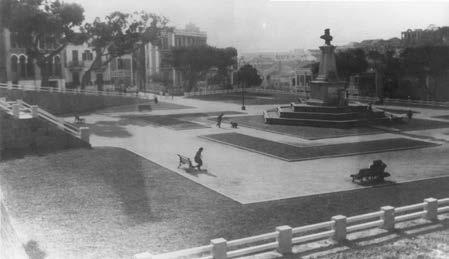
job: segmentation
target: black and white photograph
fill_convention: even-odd
[[[449,1],[269,0],[0,0],[0,259],[225,259],[236,258],[269,259],[279,258],[354,259],[374,258],[449,259]]]

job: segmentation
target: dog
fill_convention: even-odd
[[[236,122],[232,122],[231,120],[231,127],[234,128],[238,128],[238,123]]]

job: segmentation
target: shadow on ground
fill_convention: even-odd
[[[30,259],[44,259],[47,255],[39,246],[38,242],[34,240],[30,240],[23,246],[26,252]]]
[[[183,170],[187,173],[194,176],[198,177],[200,174],[209,175],[207,176],[217,177],[217,176],[211,173],[206,169],[202,169],[198,170],[193,168],[184,168]]]

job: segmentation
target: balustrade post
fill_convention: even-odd
[[[81,127],[79,128],[80,134],[80,136],[81,140],[86,141],[84,142],[90,143],[90,131],[88,127]]]
[[[386,230],[393,230],[395,227],[395,211],[394,207],[390,206],[384,206],[380,208],[383,213],[381,217],[382,221],[383,219],[383,225],[380,227]]]
[[[36,105],[32,105],[31,108],[31,114],[32,118],[37,118],[39,114],[38,111],[38,106]]]
[[[214,259],[226,259],[227,257],[227,240],[226,240],[222,238],[217,238],[219,239],[214,239],[210,241],[212,246],[212,255]]]
[[[14,117],[19,118],[20,114],[20,105],[16,103],[14,104],[12,104],[12,113]]]
[[[346,240],[346,236],[347,232],[346,227],[347,223],[346,220],[346,216],[340,215],[338,215],[331,218],[334,222],[333,227],[333,229],[335,232],[333,236],[333,239],[338,242],[340,242]]]
[[[426,213],[424,217],[428,220],[434,221],[438,220],[438,200],[434,198],[428,198],[424,200],[425,205],[424,206]]]
[[[275,228],[278,233],[277,239],[278,245],[278,252],[282,254],[287,254],[292,252],[292,235],[293,237],[292,228],[289,226],[279,226]]]

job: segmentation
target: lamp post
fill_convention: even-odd
[[[243,82],[242,85],[242,105],[241,109],[244,110],[246,110],[245,103],[245,82]]]

